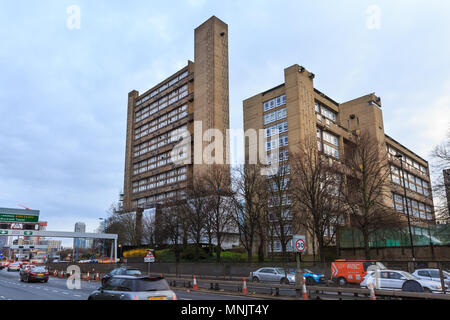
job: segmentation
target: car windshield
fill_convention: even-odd
[[[123,286],[132,289],[130,290],[136,292],[155,291],[165,291],[170,290],[170,289],[166,280],[159,278],[143,278],[139,279],[130,279],[125,281],[123,285]]]
[[[419,280],[418,278],[411,274],[407,272],[402,271],[399,273],[407,279],[410,280]]]
[[[142,274],[140,270],[136,270],[130,269],[131,270],[126,270],[126,275],[140,275]]]

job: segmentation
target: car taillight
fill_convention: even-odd
[[[32,272],[31,275],[36,275],[36,273]]]
[[[133,300],[139,300],[139,298],[135,295],[133,298]]]
[[[177,298],[176,294],[173,294],[173,296],[172,300],[177,300]]]
[[[47,272],[45,272],[45,275],[49,275],[49,273]]]

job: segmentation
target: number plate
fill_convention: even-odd
[[[148,300],[166,300],[166,297],[149,297]]]

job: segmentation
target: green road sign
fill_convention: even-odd
[[[24,235],[29,236],[33,234],[33,232],[31,231],[24,231]]]
[[[4,213],[0,213],[0,221],[7,222],[38,222],[39,217],[35,215],[15,214]]]
[[[8,231],[4,230],[0,230],[0,235],[4,235],[8,234]]]

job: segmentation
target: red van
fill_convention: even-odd
[[[377,266],[381,269],[387,269],[382,263],[372,260],[351,260],[339,259],[331,264],[331,276],[332,280],[336,281],[340,286],[346,285],[348,283],[353,283],[358,284],[362,282],[364,278],[367,273],[367,269],[371,266]]]

